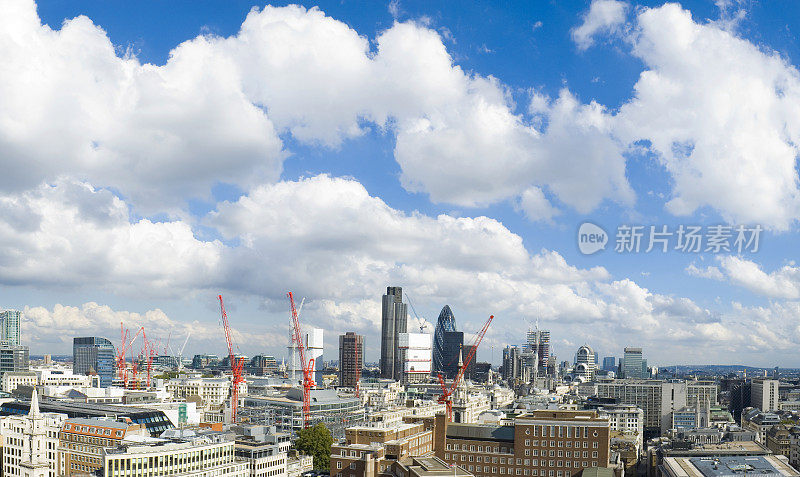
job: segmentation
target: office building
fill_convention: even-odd
[[[0,344],[0,376],[3,376],[7,373],[14,373],[27,372],[29,369],[29,348],[25,346],[5,344]]]
[[[432,363],[434,375],[440,373],[446,375],[445,366],[451,362],[453,357],[448,354],[447,347],[445,343],[445,333],[457,331],[456,326],[456,321],[453,313],[449,305],[445,305],[442,309],[438,317],[434,335],[433,354]]]
[[[106,418],[113,415],[116,419],[129,421],[133,424],[142,424],[152,437],[158,436],[166,430],[174,427],[169,419],[163,411],[151,408],[107,404],[48,400],[37,404],[42,413],[55,413],[63,415],[69,418]],[[31,402],[25,401],[10,401],[0,404],[0,415],[27,414],[31,411]]]
[[[72,418],[65,421],[60,431],[58,442],[59,466],[63,477],[82,476],[102,470],[103,462],[100,456],[105,448],[116,447],[126,438],[130,439],[133,435],[143,438],[150,435],[145,426],[138,424],[133,424],[106,418]]]
[[[616,403],[634,405],[643,410],[644,414],[644,420],[645,438],[655,437],[666,433],[672,425],[671,414],[674,410],[678,410],[688,406],[707,406],[717,404],[717,385],[711,381],[672,381],[622,379],[597,382],[597,396],[601,399],[614,399]]]
[[[407,333],[407,305],[402,302],[402,287],[387,287],[387,292],[382,298],[382,317],[381,352],[380,365],[382,378],[387,379],[401,380],[402,376],[403,359],[398,348],[399,333]]]
[[[520,349],[516,346],[507,346],[503,351],[502,378],[509,386],[514,387],[516,385],[521,373],[520,366]]]
[[[403,361],[402,374],[401,381],[405,383],[413,383],[425,381],[431,375],[432,345],[432,335],[424,333],[401,333],[397,336],[399,337],[398,345]]]
[[[524,351],[533,355],[534,355],[537,362],[538,369],[537,373],[540,375],[546,374],[549,363],[550,355],[550,331],[548,330],[529,329],[527,333],[527,341],[525,345]],[[530,363],[531,367],[534,363]]]
[[[660,474],[664,477],[727,477],[737,475],[757,475],[761,477],[792,477],[800,475],[798,471],[790,466],[784,457],[775,455],[743,456],[704,456],[680,457],[665,457],[660,468]]]
[[[97,374],[100,378],[100,387],[110,387],[114,379],[115,363],[115,348],[111,342],[107,339],[99,337],[77,337],[73,339],[73,373],[87,375],[92,374]]]
[[[33,389],[30,405],[28,412],[23,414],[10,415],[0,418],[0,434],[3,443],[2,462],[2,475],[33,477],[54,477],[59,476],[57,455],[58,433],[66,417],[60,414],[48,413],[42,413],[39,408],[37,391]]]
[[[104,477],[124,476],[129,477],[173,476],[212,477],[248,477],[250,473],[249,463],[236,458],[234,434],[203,430],[180,431],[176,429],[165,433],[160,438],[146,439],[124,439],[120,446],[104,449],[99,458],[102,462],[102,471],[95,474]]]
[[[602,369],[605,371],[616,371],[617,367],[616,362],[616,357],[610,356],[612,357],[604,357],[603,360]]]
[[[621,377],[629,379],[640,379],[645,377],[642,372],[643,362],[642,348],[626,347],[624,350],[624,356],[621,365],[622,376]]]
[[[461,466],[478,477],[492,477],[506,475],[524,475],[546,477],[569,477],[589,468],[608,467],[610,459],[610,434],[608,418],[599,417],[595,411],[538,410],[516,417],[511,425],[468,424],[448,423],[445,415],[437,415],[435,422],[435,455],[450,464]]]
[[[314,382],[321,386],[322,384],[322,372],[324,368],[323,357],[323,330],[319,328],[313,328],[305,335],[306,349],[306,359],[314,359]]]
[[[276,432],[274,427],[245,425],[233,426],[231,430],[236,433],[235,452],[237,459],[248,463],[250,471],[250,477],[287,477],[288,454],[291,446],[291,434]]]
[[[20,333],[21,325],[21,312],[17,310],[5,310],[0,313],[0,343],[16,346],[21,345]]]
[[[291,388],[285,395],[267,396],[247,395],[243,397],[243,405],[239,410],[241,417],[254,424],[273,426],[280,432],[295,432],[303,428],[303,393],[301,388]],[[339,397],[335,389],[311,389],[310,417],[312,425],[318,423],[323,423],[335,438],[343,436],[345,428],[365,421],[365,409],[360,399],[353,397]]]
[[[576,377],[582,378],[586,381],[591,381],[595,378],[596,364],[596,355],[592,348],[587,345],[584,345],[579,348],[576,354],[576,361],[573,372]]]
[[[771,379],[753,379],[751,382],[751,392],[750,405],[764,412],[777,411],[779,408],[779,381]]]
[[[339,385],[344,387],[355,388],[364,365],[364,337],[353,332],[349,332],[339,336]]]
[[[384,475],[394,462],[400,459],[411,457],[429,456],[433,454],[433,430],[428,426],[423,422],[407,422],[390,427],[348,427],[345,432],[345,442],[340,444],[334,444],[331,449],[330,472],[331,477],[347,477],[351,475],[366,476]]]
[[[463,332],[457,331],[443,332],[443,345],[441,351],[442,360],[441,373],[446,379],[453,379],[458,373],[459,369],[458,364],[459,356],[468,353],[464,348],[464,337]]]

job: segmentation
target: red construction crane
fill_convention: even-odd
[[[457,375],[449,388],[445,384],[443,376],[438,373],[438,377],[442,390],[442,394],[439,398],[437,402],[446,404],[447,416],[449,421],[452,421],[452,395],[458,387],[466,370],[474,357],[479,346],[490,324],[495,317],[492,314],[476,337],[469,354],[460,367]]]
[[[304,428],[310,427],[310,391],[314,384],[312,373],[314,366],[314,358],[306,360],[306,352],[304,343],[303,343],[298,314],[293,298],[292,292],[288,292],[287,295],[290,301],[291,311],[293,323],[293,339],[298,349],[300,356],[301,364],[303,372],[303,416]]]
[[[126,353],[132,346],[138,335],[144,331],[143,327],[139,328],[134,336],[129,340],[129,330],[124,328],[122,321],[121,323],[121,343],[118,349],[117,347],[116,363],[118,376],[124,387],[127,387],[128,378],[127,374]]]
[[[236,358],[234,354],[234,346],[230,328],[226,312],[224,306],[222,295],[218,295],[220,305],[223,328],[225,332],[225,336],[229,354],[229,361],[231,366],[232,376],[232,400],[231,404],[232,410],[232,422],[237,423],[238,400],[239,388],[240,384],[244,382],[242,371],[245,362],[244,357]]]

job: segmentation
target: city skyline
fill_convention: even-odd
[[[410,305],[407,331],[414,332],[424,323],[432,334],[441,308],[449,304],[468,343],[489,315],[496,315],[476,359],[499,363],[504,345],[522,345],[531,319],[551,333],[551,353],[566,361],[584,343],[598,355],[622,357],[624,347],[641,347],[651,366],[708,363],[800,367],[792,352],[800,343],[800,268],[795,262],[800,196],[796,169],[800,131],[800,51],[790,32],[800,30],[800,7],[786,2],[784,12],[756,3],[695,1],[668,4],[601,0],[564,5],[514,6],[503,12],[490,5],[397,1],[361,6],[324,1],[318,8],[234,1],[214,6],[151,2],[110,8],[101,1],[74,3],[5,0],[0,26],[0,57],[9,67],[0,76],[0,160],[6,173],[0,180],[0,307],[23,310],[22,343],[34,354],[69,354],[74,337],[98,336],[118,344],[120,320],[132,329],[144,325],[155,338],[181,340],[192,331],[185,356],[203,352],[224,355],[216,296],[224,293],[237,345],[243,354],[285,356],[289,333],[288,289],[306,299],[300,319],[305,331],[324,329],[324,356],[337,356],[337,336],[351,331],[364,336],[366,362],[380,356],[381,296],[388,285],[402,287]],[[699,225],[706,231],[721,224],[762,228],[758,250],[710,252],[650,251],[615,252],[620,225],[640,225],[647,232]],[[613,237],[604,251],[585,256],[578,248],[577,230],[588,221]]]

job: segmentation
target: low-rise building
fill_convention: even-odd
[[[0,437],[2,437],[2,475],[13,476],[38,477],[54,477],[59,476],[57,449],[58,445],[58,433],[66,416],[54,413],[44,413],[40,411],[35,388],[31,397],[31,402],[27,413],[0,417]]]
[[[84,475],[102,470],[103,462],[102,455],[105,448],[118,446],[124,439],[134,435],[141,436],[149,436],[149,433],[143,425],[110,419],[94,418],[72,418],[65,421],[59,433],[58,440],[59,469],[62,476]]]
[[[379,475],[385,473],[393,463],[400,459],[433,455],[433,429],[422,422],[400,424],[392,427],[348,427],[345,432],[345,442],[341,444],[335,444],[331,450],[331,476],[368,475]]]
[[[792,477],[800,475],[800,473],[789,465],[783,457],[767,455],[744,457],[740,456],[692,457],[669,457],[665,458],[657,477],[726,477],[739,474],[744,475],[757,475],[761,477]]]
[[[552,477],[569,477],[591,467],[608,467],[610,463],[610,433],[608,417],[602,418],[594,411],[537,410],[516,417],[510,425],[489,425],[448,423],[444,415],[436,416],[436,455],[446,462],[464,467],[468,471],[480,477],[504,475],[522,475]]]
[[[249,477],[286,477],[287,473],[288,453],[291,446],[290,434],[277,432],[274,427],[260,426],[235,426],[231,429],[236,433],[235,454],[237,458],[248,463],[250,471]]]

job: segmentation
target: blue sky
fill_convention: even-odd
[[[579,345],[589,343],[602,355],[621,355],[623,345],[642,346],[651,363],[661,365],[704,362],[800,366],[789,352],[800,342],[800,270],[794,262],[798,211],[797,148],[800,125],[796,2],[654,2],[485,2],[301,3],[303,8],[235,2],[38,2],[35,16],[31,1],[7,0],[11,12],[0,40],[0,57],[13,67],[0,74],[0,156],[9,178],[0,182],[5,227],[23,232],[0,237],[7,251],[0,259],[0,302],[8,308],[28,308],[26,328],[33,352],[69,352],[69,336],[88,332],[117,333],[119,321],[153,328],[153,334],[180,336],[193,329],[188,351],[223,352],[214,298],[224,292],[242,353],[283,355],[288,334],[286,289],[308,298],[304,321],[326,329],[326,355],[334,356],[337,334],[353,329],[367,335],[368,359],[377,357],[379,299],[385,285],[403,285],[423,318],[433,321],[443,304],[451,304],[461,329],[475,331],[490,312],[498,315],[480,357],[489,360],[491,348],[520,342],[519,331],[538,316],[552,332],[558,358],[570,359]],[[758,253],[614,253],[613,235],[619,225],[759,225],[764,227]],[[608,250],[586,256],[577,249],[576,231],[583,221],[597,223],[613,236]]]

